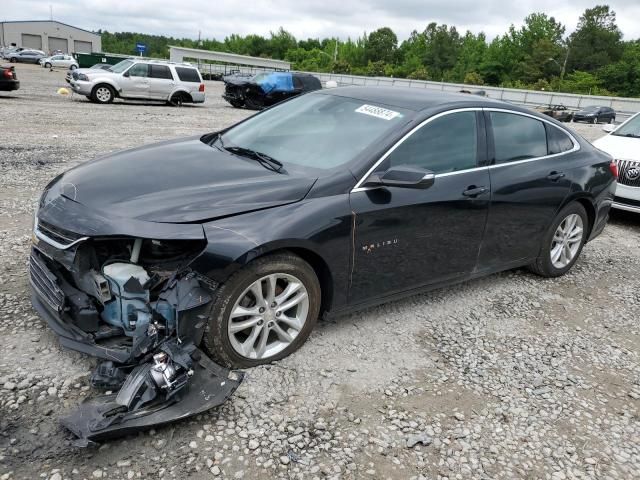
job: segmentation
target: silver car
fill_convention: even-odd
[[[85,96],[94,102],[103,104],[110,103],[117,97],[124,99],[145,100],[159,100],[167,102],[173,105],[181,105],[185,103],[203,103],[205,99],[204,84],[200,73],[196,67],[186,63],[176,63],[165,61],[147,60],[131,58],[120,62],[111,67],[109,71],[89,69],[79,69],[72,72],[70,84],[74,92]]]

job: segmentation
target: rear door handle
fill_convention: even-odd
[[[464,196],[473,198],[485,193],[489,190],[487,188],[483,186],[477,187],[472,185],[462,192]]]
[[[565,175],[563,172],[552,171],[546,178],[552,181],[557,181],[566,176]]]

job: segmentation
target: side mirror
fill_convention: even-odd
[[[605,124],[602,128],[602,130],[608,133],[611,133],[616,130],[617,127],[615,125],[611,124]]]
[[[426,189],[432,186],[435,181],[435,176],[434,172],[418,167],[405,166],[401,165],[392,167],[383,173],[377,173],[371,174],[363,186],[368,187],[379,187],[384,186],[404,188]]]
[[[129,73],[128,71],[124,73],[123,76],[124,77],[130,77]]]

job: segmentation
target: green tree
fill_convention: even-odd
[[[606,5],[599,5],[586,10],[580,18],[576,31],[570,35],[569,40],[570,47],[569,62],[569,70],[579,70],[592,72],[610,63],[618,61],[621,57],[622,50],[621,45],[622,34],[616,23],[616,13]]]
[[[476,85],[483,85],[484,81],[481,75],[476,72],[471,71],[473,72],[469,72],[465,75],[464,82],[465,84]]]
[[[448,74],[456,64],[462,45],[462,41],[459,34],[454,26],[449,27],[444,24],[438,26],[435,22],[431,22],[424,31],[426,51],[423,62],[432,75],[436,80],[443,79],[450,79]]]
[[[389,27],[383,27],[369,34],[365,49],[367,62],[375,62],[394,63],[398,41],[395,33]]]

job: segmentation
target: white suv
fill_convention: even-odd
[[[640,213],[640,114],[639,112],[617,127],[610,124],[603,127],[609,134],[592,142],[595,147],[613,156],[618,166],[618,180],[613,207],[624,210]]]
[[[132,58],[119,62],[108,70],[78,69],[72,72],[70,83],[74,92],[84,95],[91,100],[97,103],[111,103],[117,96],[124,99],[147,100],[161,100],[174,105],[180,105],[184,103],[201,103],[205,102],[204,84],[198,69],[189,64],[174,63],[166,61],[142,60]]]

